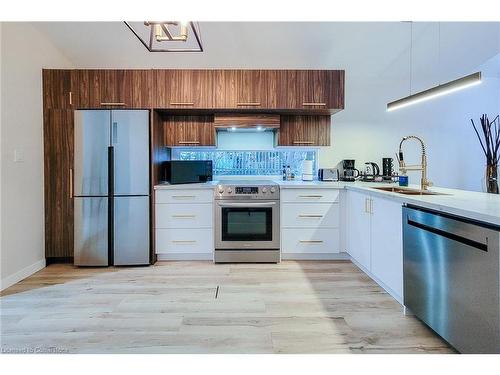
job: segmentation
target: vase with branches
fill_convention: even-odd
[[[476,125],[471,118],[471,122],[486,158],[486,188],[487,192],[497,194],[499,193],[498,180],[498,165],[500,157],[500,133],[499,114],[493,119],[495,120],[490,121],[487,115],[483,114],[480,119],[480,127]]]

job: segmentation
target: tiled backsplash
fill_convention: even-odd
[[[317,171],[317,150],[312,149],[304,150],[280,150],[258,151],[204,150],[176,148],[172,150],[172,160],[213,160],[213,175],[281,175],[283,166],[290,166],[293,173],[299,177],[302,173],[302,160],[313,160],[314,175]]]

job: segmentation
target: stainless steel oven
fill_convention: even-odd
[[[270,181],[229,181],[218,185],[215,192],[215,262],[279,262],[280,258],[279,207],[279,187]]]

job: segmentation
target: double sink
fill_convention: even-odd
[[[373,189],[378,190],[395,193],[407,195],[419,195],[423,196],[428,195],[446,195],[446,194],[425,190],[407,188],[397,187],[373,187]]]

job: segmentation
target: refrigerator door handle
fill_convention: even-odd
[[[117,122],[113,122],[112,125],[112,144],[116,144],[118,142],[117,137],[118,139],[117,126]]]

